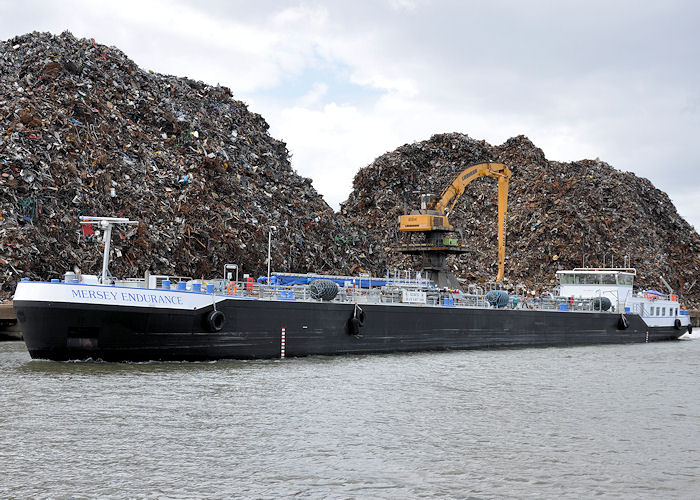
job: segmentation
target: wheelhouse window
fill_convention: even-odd
[[[574,284],[574,275],[570,274],[561,274],[560,277],[560,283],[565,285],[569,285]]]
[[[602,284],[612,285],[616,284],[616,279],[614,274],[603,274],[602,277]]]
[[[629,286],[633,285],[633,276],[629,274],[618,274],[617,277],[617,283],[620,285]]]
[[[665,316],[666,314],[666,309],[664,306],[662,309],[662,316]]]
[[[589,275],[584,275],[585,280],[585,284],[596,284],[596,285],[601,283],[601,279],[600,281],[601,276],[597,274],[587,274]]]

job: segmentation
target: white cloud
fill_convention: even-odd
[[[693,214],[695,217],[685,217],[694,227],[696,231],[700,232],[700,223],[696,214],[700,214],[700,196],[696,190],[675,190],[668,193],[671,199],[675,205],[680,215],[687,214]]]
[[[358,75],[351,77],[350,81],[355,84],[372,87],[372,88],[382,90],[391,94],[395,93],[405,97],[415,97],[419,94],[416,82],[409,78],[393,78],[380,74],[375,74],[364,77]]]
[[[306,108],[313,107],[321,103],[321,100],[327,95],[328,91],[328,85],[322,82],[315,82],[312,86],[311,90],[299,99],[299,107]]]
[[[357,170],[368,164],[378,155],[386,151],[387,130],[391,130],[390,124],[352,106],[330,103],[317,110],[301,107],[293,107],[282,110],[274,121],[276,129],[280,131],[281,135],[293,148],[293,164],[305,166],[300,171],[303,175],[311,177],[314,181],[314,187],[325,195],[326,201],[337,209],[340,202],[344,201],[352,188],[352,180]],[[352,169],[347,168],[348,163],[354,165]]]
[[[414,10],[417,6],[418,2],[415,0],[387,0],[387,2],[392,9],[397,10],[405,10],[410,11]]]

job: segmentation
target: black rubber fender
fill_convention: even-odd
[[[674,322],[674,328],[677,330],[681,330],[681,326],[682,327],[680,319],[676,318]]]
[[[352,316],[348,321],[348,326],[349,334],[357,336],[359,334],[362,324],[359,318]]]
[[[338,287],[336,283],[331,280],[325,279],[316,279],[311,282],[309,286],[309,291],[312,298],[318,300],[330,301],[334,299],[338,292]]]
[[[360,311],[358,315],[356,316],[359,321],[359,325],[360,327],[364,326],[364,321],[365,323],[366,316],[364,311]]]
[[[629,326],[628,322],[625,316],[621,315],[618,320],[618,322],[617,326],[618,330],[626,330]]]
[[[225,322],[225,314],[221,311],[216,310],[209,313],[206,318],[206,324],[209,330],[213,332],[217,332],[221,331]]]
[[[688,334],[692,334],[693,328],[691,324],[690,323],[687,327],[687,332]]]
[[[612,305],[610,299],[606,297],[595,297],[593,301],[593,307],[595,311],[608,311]]]

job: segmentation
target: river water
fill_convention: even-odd
[[[31,361],[21,342],[0,343],[0,498],[246,497],[269,498],[296,495],[315,498],[495,498],[554,497],[699,498],[700,490],[700,340],[650,344],[311,358],[248,362],[111,364]]]

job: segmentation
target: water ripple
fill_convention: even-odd
[[[197,363],[59,363],[30,360],[21,343],[0,343],[0,429],[1,497],[110,498],[195,498],[300,496],[316,498],[399,497],[470,498],[579,497],[692,498],[700,491],[700,392],[692,374],[700,358],[700,341],[639,345],[310,358],[272,361]]]

